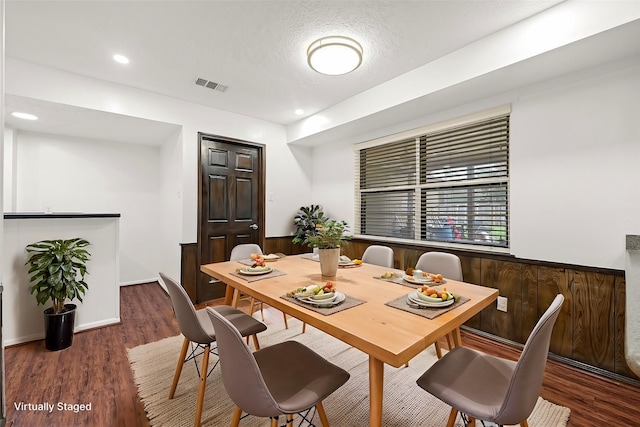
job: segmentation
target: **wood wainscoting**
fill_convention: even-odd
[[[624,271],[579,266],[520,259],[507,255],[449,250],[439,248],[383,243],[366,240],[353,239],[343,250],[343,254],[353,258],[360,258],[367,247],[372,244],[383,244],[393,248],[395,267],[399,269],[413,267],[422,253],[436,250],[454,253],[461,258],[464,281],[498,289],[500,294],[508,299],[508,312],[498,311],[495,306],[489,307],[466,323],[467,327],[502,341],[523,344],[539,318],[558,293],[564,294],[565,301],[553,331],[550,348],[553,357],[572,365],[603,375],[640,385],[639,379],[627,366],[624,355],[625,323],[625,280]],[[266,238],[264,253],[295,254],[309,252],[309,248],[291,243],[292,236]]]

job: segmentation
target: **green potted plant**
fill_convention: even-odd
[[[315,233],[317,225],[322,224],[327,220],[321,207],[321,205],[311,205],[306,207],[302,206],[294,218],[294,225],[297,227],[292,242],[295,244],[304,244],[308,234],[312,234]]]
[[[311,233],[307,233],[304,242],[313,248],[318,248],[319,252],[319,258],[322,276],[333,277],[337,274],[341,247],[349,237],[343,235],[348,227],[345,221],[328,220],[323,223],[316,226],[315,232]]]
[[[68,347],[72,344],[76,305],[64,302],[76,299],[82,302],[82,298],[88,286],[84,279],[87,272],[86,264],[90,257],[90,253],[85,248],[91,244],[80,237],[66,240],[44,240],[25,246],[29,257],[24,265],[29,265],[29,272],[31,285],[30,292],[35,295],[38,305],[44,305],[51,301],[51,307],[44,310],[45,328],[45,345],[47,349],[52,351],[61,350]]]

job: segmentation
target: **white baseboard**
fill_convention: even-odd
[[[126,282],[122,282],[120,283],[120,287],[135,285],[151,283],[156,282],[158,281],[158,277],[153,277],[153,278],[138,280]]]

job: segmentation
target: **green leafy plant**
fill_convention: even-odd
[[[316,225],[315,233],[308,233],[304,241],[308,246],[321,249],[338,248],[345,243],[350,237],[348,236],[344,236],[344,232],[349,228],[345,221],[341,221],[327,220],[325,223]]]
[[[313,204],[307,207],[302,206],[294,218],[294,222],[296,229],[292,242],[295,244],[305,244],[308,234],[315,234],[317,225],[324,224],[327,220],[321,206]]]
[[[81,301],[88,286],[84,279],[87,273],[86,264],[91,255],[85,248],[91,244],[87,241],[79,238],[64,240],[45,240],[30,244],[26,247],[29,257],[25,264],[30,266],[29,271],[31,285],[31,294],[35,294],[38,305],[44,305],[51,299],[54,314],[64,311],[65,300],[77,299]]]

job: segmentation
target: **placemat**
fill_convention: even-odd
[[[265,279],[286,275],[286,273],[276,269],[273,269],[270,273],[266,273],[261,275],[245,275],[235,272],[229,273],[234,276],[239,277],[249,282],[253,282]]]
[[[461,296],[460,299],[449,306],[440,308],[413,308],[406,304],[407,295],[404,295],[384,304],[391,307],[419,315],[429,319],[433,319],[444,313],[445,313],[465,303],[471,299]]]
[[[365,301],[359,299],[345,294],[345,300],[341,303],[335,306],[325,308],[316,306],[302,302],[295,298],[284,295],[279,297],[295,304],[324,315],[330,315],[365,303]]]

